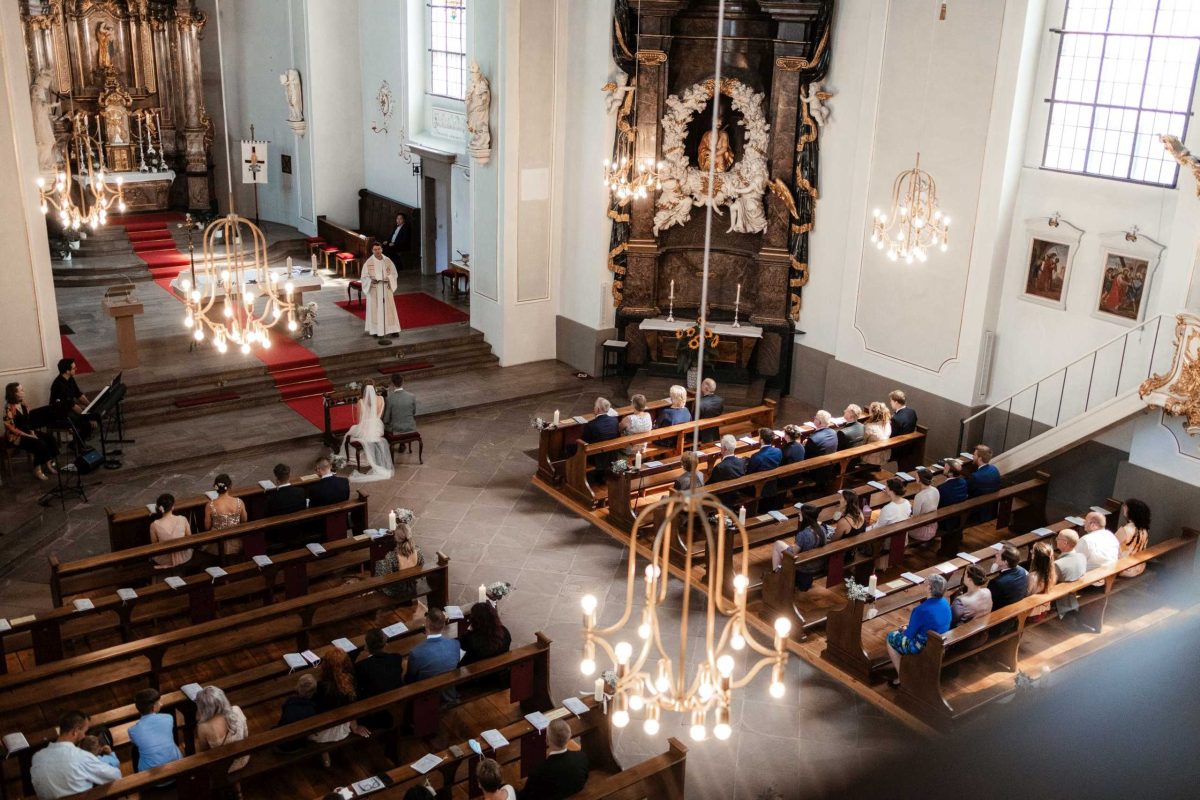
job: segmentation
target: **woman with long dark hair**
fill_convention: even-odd
[[[509,652],[512,639],[509,631],[502,623],[495,607],[487,601],[473,604],[467,615],[468,630],[458,638],[464,654],[460,660],[460,665],[465,665]]]
[[[29,409],[26,404],[24,390],[20,383],[8,383],[5,390],[4,436],[8,444],[19,448],[31,454],[35,462],[34,475],[39,480],[48,480],[47,473],[54,475],[57,471],[54,460],[57,453],[57,444],[52,436],[33,430]]]
[[[1151,513],[1147,504],[1139,499],[1130,498],[1125,501],[1123,509],[1127,523],[1115,532],[1120,546],[1120,558],[1139,553],[1147,547]],[[1143,563],[1119,572],[1120,577],[1136,577],[1145,571],[1146,565]]]
[[[1057,571],[1054,561],[1054,550],[1048,541],[1040,541],[1033,545],[1030,552],[1030,558],[1027,579],[1027,596],[1049,592],[1057,582]],[[1049,601],[1031,610],[1031,617],[1037,618],[1049,613],[1051,605]]]

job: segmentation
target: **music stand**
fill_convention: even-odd
[[[67,495],[80,497],[85,503],[89,502],[82,483],[82,474],[74,461],[58,466],[56,478],[57,485],[41,496],[37,501],[39,505],[48,506],[52,498],[58,497],[61,509],[65,512],[65,499]],[[73,422],[68,417],[67,422],[77,444],[83,441]]]

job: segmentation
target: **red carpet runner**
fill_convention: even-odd
[[[394,296],[401,327],[406,330],[438,325],[465,322],[469,321],[469,315],[422,292],[411,292]],[[360,319],[365,320],[365,303],[337,301],[336,305],[353,314]]]
[[[296,342],[284,328],[272,333],[272,347],[268,350],[257,348],[253,351],[266,366],[284,402],[318,429],[324,429],[322,393],[334,389],[315,354]],[[123,225],[137,255],[145,261],[156,283],[173,297],[169,284],[190,264],[189,256],[178,249],[169,227],[184,218],[173,211],[114,218],[115,224]],[[333,425],[335,429],[348,427],[352,422],[352,407],[347,406],[334,409]]]

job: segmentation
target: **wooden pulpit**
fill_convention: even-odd
[[[107,290],[102,304],[106,313],[113,318],[116,326],[117,340],[120,368],[125,369],[136,368],[139,364],[138,350],[135,326],[135,317],[144,313],[144,306],[134,295],[130,287],[115,287]]]

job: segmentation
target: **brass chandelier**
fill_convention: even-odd
[[[792,624],[784,616],[776,620],[773,647],[760,644],[747,626],[747,610],[749,541],[744,527],[736,515],[709,493],[673,492],[640,512],[630,534],[629,561],[624,612],[618,621],[605,628],[597,628],[597,599],[591,595],[583,596],[584,644],[581,672],[587,677],[595,673],[597,646],[614,661],[616,677],[611,720],[616,728],[627,726],[632,712],[645,710],[644,729],[649,736],[658,733],[663,710],[688,715],[691,737],[698,742],[708,737],[708,712],[714,711],[712,733],[720,741],[731,737],[730,711],[733,691],[745,687],[763,668],[771,667],[770,696],[778,700],[785,694],[786,643]],[[704,651],[693,673],[689,675],[688,637],[695,544],[703,543],[707,557]],[[644,569],[644,607],[638,613],[637,648],[626,639],[610,644],[609,638],[619,633],[635,614],[634,587],[637,580],[637,531],[650,519],[663,519],[655,532],[650,562]],[[658,613],[667,596],[669,558],[674,543],[684,553],[682,618],[674,634],[679,641],[668,644]],[[726,598],[725,551],[736,538],[741,547],[731,585],[733,599]],[[736,655],[748,647],[760,658],[739,677],[735,677]],[[653,675],[645,665],[651,654],[659,659]]]
[[[44,177],[39,176],[36,182],[40,197],[40,210],[45,215],[50,216],[52,210],[63,228],[77,231],[86,227],[94,230],[107,223],[108,211],[115,206],[117,211],[123,213],[126,209],[123,191],[123,180],[119,175],[115,180],[115,189],[109,186],[103,166],[98,168],[91,157],[91,151],[89,146],[87,168],[80,167],[82,173],[79,190],[80,204],[76,204],[72,186],[76,178],[72,175],[70,155],[66,154],[63,160],[63,169],[58,172],[52,185],[48,185]]]
[[[937,248],[943,252],[947,251],[950,220],[939,208],[935,181],[929,173],[920,169],[920,154],[918,153],[915,167],[900,174],[894,182],[890,212],[886,214],[876,207],[873,213],[871,240],[879,250],[887,249],[887,256],[891,261],[904,260],[907,265],[917,261],[926,262],[930,249]]]
[[[604,159],[603,166],[604,171],[603,180],[611,201],[622,207],[633,200],[646,199],[652,191],[662,190],[661,176],[662,164],[651,158],[637,159],[636,154],[636,129],[630,125],[627,117],[637,90],[640,60],[635,56],[633,81],[626,91],[626,97],[617,113],[618,123],[613,157]],[[638,32],[635,46],[640,47],[641,0],[638,2]]]

